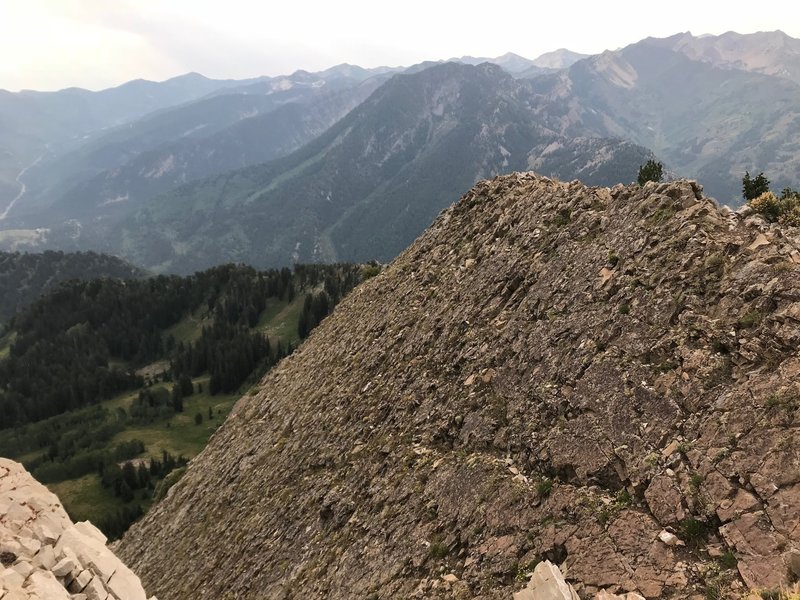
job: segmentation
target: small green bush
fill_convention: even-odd
[[[693,517],[690,517],[683,520],[680,525],[680,535],[688,545],[697,547],[701,545],[705,540],[708,534],[709,529],[708,524]]]
[[[742,190],[744,199],[750,201],[769,191],[769,186],[770,182],[763,172],[759,173],[756,177],[752,177],[747,170],[742,180]]]
[[[439,559],[443,558],[447,556],[449,552],[447,546],[441,543],[431,543],[429,550],[429,554],[432,558]]]
[[[382,268],[380,264],[375,263],[366,265],[361,268],[361,275],[363,280],[365,281],[380,274]]]
[[[777,222],[782,213],[782,208],[779,200],[774,193],[768,191],[749,201],[749,205],[769,222]]]
[[[560,227],[566,226],[570,223],[571,219],[571,210],[564,208],[559,210],[557,215],[554,220],[554,224]]]
[[[800,193],[790,188],[787,188],[782,191],[780,198],[770,191],[765,191],[748,202],[749,206],[769,222],[776,222],[783,225],[794,226],[800,226]]]
[[[629,492],[625,489],[621,489],[616,495],[615,501],[618,505],[623,506],[629,506],[633,504],[633,499]]]
[[[553,487],[553,481],[548,478],[543,478],[537,485],[537,492],[540,497],[545,498],[549,496],[552,491]]]
[[[719,561],[721,566],[725,569],[731,570],[737,568],[738,562],[735,555],[732,551],[728,550],[720,557]]]
[[[761,322],[762,318],[762,314],[757,311],[749,311],[739,319],[738,324],[743,328],[751,328],[757,326]]]

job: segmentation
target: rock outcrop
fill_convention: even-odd
[[[88,521],[73,524],[56,496],[39,483],[18,463],[0,457],[0,589],[0,598],[6,600],[146,600],[147,596],[138,577],[119,560],[105,545],[106,537]]]
[[[580,600],[573,588],[565,580],[558,567],[549,561],[543,561],[537,565],[525,589],[513,594],[513,600]]]
[[[243,398],[170,494],[126,534],[117,551],[163,600],[249,598],[450,598],[507,599],[525,587],[529,566],[545,560],[557,564],[579,596],[670,598],[739,596],[749,587],[774,588],[789,584],[800,543],[800,269],[800,242],[795,232],[714,205],[693,181],[595,189],[521,173],[478,183],[381,274],[358,287],[291,357],[269,372],[256,393]]]

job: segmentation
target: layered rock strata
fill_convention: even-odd
[[[800,246],[797,231],[715,206],[694,182],[592,188],[518,173],[479,183],[378,276],[358,287],[294,354],[269,373],[254,393],[243,398],[170,494],[124,537],[118,552],[163,600],[278,598],[449,598],[504,599],[525,587],[528,567],[546,559],[557,565],[580,598],[635,593],[647,598],[737,597],[748,588],[775,589],[791,584],[800,538]]]

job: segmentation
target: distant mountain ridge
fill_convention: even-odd
[[[766,172],[776,189],[796,185],[800,164],[800,87],[791,78],[798,43],[781,32],[695,37],[685,33],[662,39],[649,38],[623,48],[588,57],[561,48],[532,60],[510,53],[495,58],[461,57],[462,66],[474,69],[493,64],[496,75],[483,86],[441,88],[433,98],[434,86],[409,93],[394,81],[442,68],[448,63],[428,62],[403,69],[339,65],[317,74],[298,70],[293,75],[224,84],[203,97],[153,112],[125,125],[91,133],[72,152],[39,154],[19,182],[0,181],[0,193],[14,194],[24,184],[25,194],[1,225],[0,246],[7,248],[89,248],[125,254],[158,270],[203,268],[217,260],[252,260],[260,266],[288,264],[295,260],[386,259],[394,255],[445,206],[445,201],[480,178],[511,170],[533,169],[565,180],[576,177],[603,184],[633,180],[639,162],[655,156],[666,164],[668,173],[703,179],[708,194],[729,205],[740,204],[740,181],[745,171]],[[372,98],[384,97],[385,118],[369,117]],[[496,110],[492,114],[469,101],[470,93]],[[353,160],[364,161],[362,169],[352,168]],[[373,156],[379,147],[387,158]]]
[[[565,48],[560,49],[543,54],[532,61],[533,65],[540,68],[551,69],[562,69],[570,67],[579,60],[589,57],[589,54],[583,54],[571,51]]]
[[[761,32],[750,34],[741,34],[734,32],[728,32],[718,36],[694,36],[688,32],[661,39],[647,38],[644,42],[663,47],[682,53],[693,60],[709,63],[718,67],[743,70],[784,78],[800,85],[800,40],[791,37],[779,30],[769,32]]]
[[[77,159],[87,173],[95,172],[103,164],[107,168],[62,190],[48,210],[49,224],[64,219],[92,219],[102,227],[123,215],[129,214],[155,195],[196,179],[282,157],[318,136],[360,103],[386,79],[382,75],[358,83],[342,79],[336,86],[318,86],[319,78],[307,85],[288,88],[266,96],[247,93],[216,95],[187,107],[174,109],[137,123],[138,133],[120,131],[122,140],[109,139],[114,133],[90,146],[91,153],[68,156],[67,160]],[[170,118],[179,118],[187,135],[163,135],[167,131],[177,129]],[[120,157],[114,163],[108,164],[108,155],[116,152]],[[63,180],[55,179],[51,185],[63,186]],[[46,190],[42,198],[54,200]],[[65,169],[76,168],[73,161]]]
[[[788,79],[692,59],[683,52],[671,49],[676,39],[662,40],[647,39],[616,51],[611,51],[579,61],[563,72],[535,78],[532,83],[544,101],[540,114],[543,123],[566,136],[584,135],[587,130],[597,136],[617,136],[650,148],[679,174],[703,179],[707,192],[722,202],[734,205],[741,203],[741,179],[746,170],[767,172],[777,189],[796,184],[800,157],[800,87]],[[721,38],[699,38],[702,44],[722,43]]]
[[[54,206],[51,218],[85,218],[85,212],[71,211],[75,206],[96,208],[104,203],[137,196],[138,186],[147,186],[151,174],[163,170],[159,165],[171,155],[178,155],[171,160],[177,165],[175,177],[179,183],[192,180],[191,171],[206,169],[216,161],[221,163],[204,174],[260,162],[287,153],[327,128],[362,100],[385,79],[379,75],[368,82],[370,75],[365,69],[351,77],[332,69],[321,75],[299,72],[287,77],[266,79],[222,89],[203,98],[151,113],[140,119],[96,134],[74,152],[44,158],[27,176],[31,181],[25,203],[14,211],[13,216],[24,217]],[[253,148],[254,158],[211,157],[224,152],[224,147],[217,148],[212,138],[218,135],[231,137],[230,127],[234,137],[264,135],[264,150]],[[294,124],[282,133],[280,121],[274,127],[249,120],[283,108],[289,104],[306,105],[302,118],[290,117]],[[185,157],[188,169],[180,170],[181,156],[188,152],[203,155],[204,159]],[[160,191],[167,189],[166,180],[159,177]],[[244,135],[235,134],[235,127],[240,127]],[[123,180],[109,184],[108,179]],[[249,121],[243,128],[238,123]],[[160,157],[151,156],[155,150]]]
[[[543,54],[535,59],[529,59],[511,52],[494,58],[466,56],[450,59],[453,62],[458,62],[471,65],[476,65],[486,62],[498,65],[513,76],[528,78],[566,68],[589,55],[581,54],[564,48]]]
[[[0,89],[0,181],[3,185],[0,192],[8,185],[8,189],[0,199],[0,203],[5,203],[7,195],[17,188],[16,177],[20,170],[31,164],[37,157],[47,153],[74,147],[79,144],[82,137],[90,132],[132,120],[154,111],[196,99],[222,87],[242,84],[233,80],[212,80],[194,72],[162,82],[135,80],[117,87],[97,92],[74,88],[53,92],[25,91],[14,93]]]
[[[108,239],[120,242],[110,247],[155,270],[190,272],[200,265],[229,260],[277,266],[294,262],[388,260],[401,251],[458,193],[480,179],[513,170],[527,170],[534,164],[543,171],[573,178],[579,173],[596,184],[611,184],[634,177],[637,166],[653,156],[645,149],[620,140],[607,140],[595,147],[590,140],[567,140],[539,123],[531,104],[536,101],[527,82],[515,79],[498,66],[486,63],[475,66],[447,62],[412,74],[397,75],[319,138],[284,159],[191,183],[154,200],[126,222]]]

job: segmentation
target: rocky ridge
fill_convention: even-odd
[[[747,588],[778,589],[800,575],[800,385],[800,243],[796,231],[767,224],[757,216],[716,206],[693,181],[598,189],[517,172],[477,184],[381,274],[358,287],[293,355],[270,372],[253,395],[244,397],[168,496],[126,534],[117,551],[164,600],[183,598],[444,598],[509,599],[545,559],[557,564],[580,598],[636,593],[646,598],[740,597]]]
[[[147,597],[138,577],[119,560],[105,545],[106,537],[88,521],[73,524],[56,496],[39,483],[18,463],[0,457],[0,580],[0,599],[5,600],[145,600]]]

